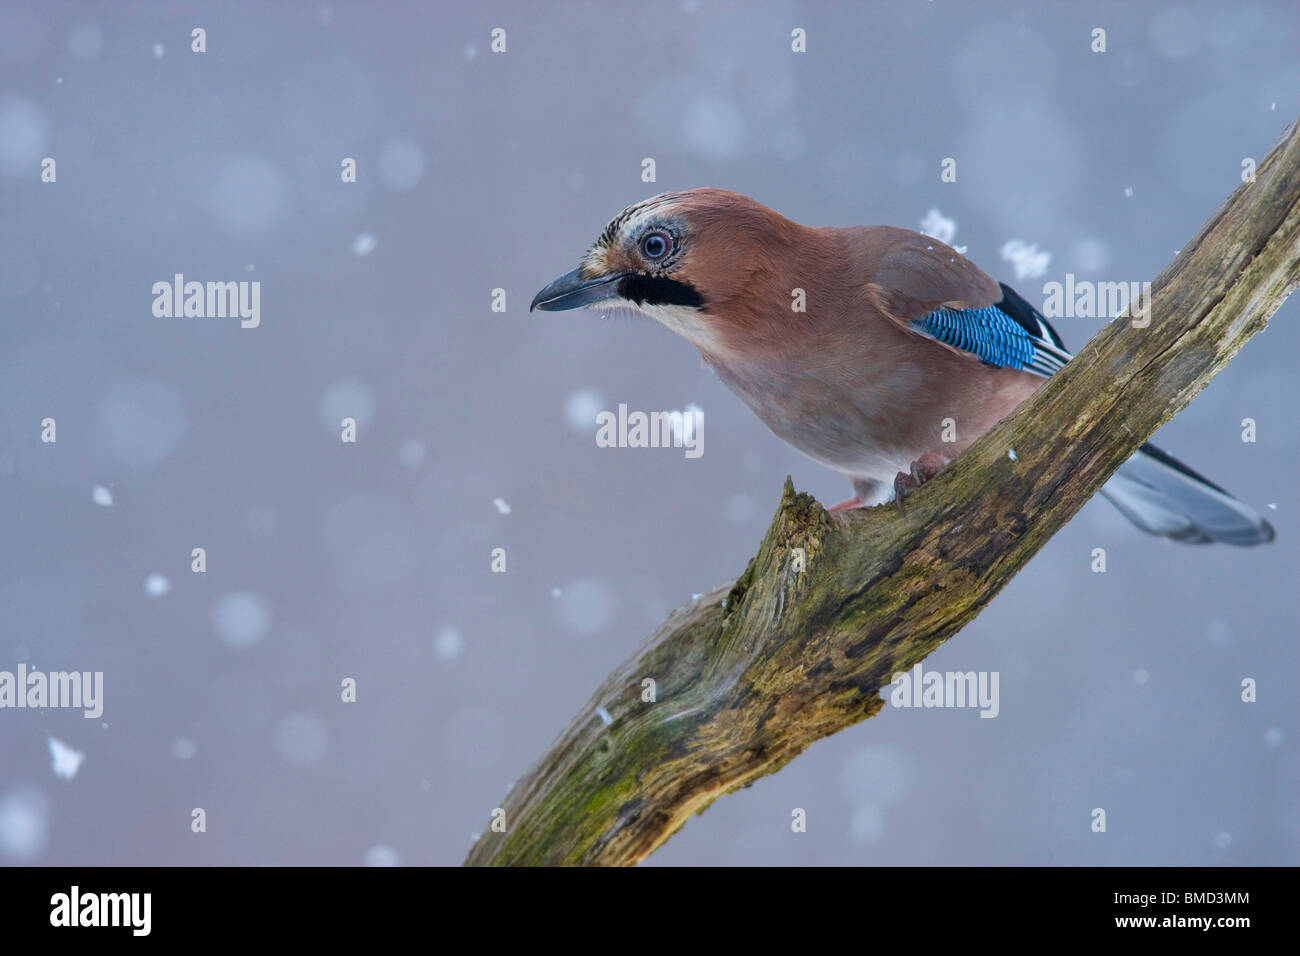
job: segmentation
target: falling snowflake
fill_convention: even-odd
[[[249,592],[234,592],[223,595],[211,611],[212,624],[222,641],[228,646],[241,649],[253,646],[261,640],[269,628],[270,620],[270,609],[266,602],[257,595]]]
[[[160,597],[170,592],[171,584],[168,578],[161,574],[156,572],[149,575],[145,581],[144,588],[147,595],[151,597]]]
[[[595,426],[597,416],[604,407],[604,401],[598,393],[590,389],[580,389],[569,396],[565,403],[565,415],[570,427],[579,432],[587,432]]]
[[[445,627],[439,632],[434,641],[434,650],[439,658],[445,660],[452,660],[459,656],[465,643],[460,631],[453,627]]]
[[[951,244],[956,235],[957,225],[955,220],[944,216],[938,208],[931,208],[919,223],[919,228],[922,233],[946,244]]]
[[[1037,244],[1028,244],[1018,238],[1007,241],[1002,247],[1000,253],[1002,259],[1012,264],[1017,280],[1038,278],[1044,274],[1051,261],[1051,253],[1039,250]]]
[[[376,845],[369,848],[365,855],[365,865],[369,867],[394,867],[400,865],[400,858],[396,851],[391,847],[384,845]]]
[[[193,758],[196,754],[198,748],[194,741],[188,738],[178,738],[173,743],[171,748],[173,756],[181,760],[188,760]]]
[[[52,760],[52,769],[55,775],[70,780],[75,777],[85,757],[85,753],[70,747],[52,736],[47,739]]]

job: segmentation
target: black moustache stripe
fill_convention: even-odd
[[[640,304],[661,305],[679,305],[699,308],[703,306],[705,300],[692,284],[664,277],[640,275],[633,275],[620,280],[617,287],[620,297]]]

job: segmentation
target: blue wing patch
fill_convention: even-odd
[[[998,305],[977,309],[956,309],[944,307],[908,324],[912,329],[928,337],[974,355],[987,364],[1002,368],[1013,368],[1048,377],[1061,368],[1072,358],[1060,344],[1059,338],[1038,313],[1017,297],[1012,301],[1010,290],[1003,286],[1009,294]],[[1025,313],[1019,321],[1001,307],[1005,304],[1013,307],[1024,305],[1017,311]],[[1032,324],[1036,332],[1025,326]]]

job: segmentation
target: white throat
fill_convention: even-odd
[[[719,340],[706,318],[698,309],[689,306],[674,304],[639,304],[623,298],[613,298],[590,304],[589,308],[605,311],[627,310],[652,319],[671,331],[681,336],[703,350],[712,353],[719,349]]]

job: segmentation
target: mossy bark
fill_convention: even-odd
[[[738,580],[680,608],[610,677],[504,801],[504,833],[488,828],[469,855],[467,865],[634,864],[655,850],[687,820],[721,796],[781,768],[813,742],[875,714],[892,673],[910,669],[968,622],[1156,429],[1184,407],[1267,321],[1300,280],[1300,134],[1293,124],[1269,156],[1154,282],[1149,326],[1136,328],[1126,315],[1107,325],[1065,370],[907,501],[902,517],[892,505],[831,515],[787,479],[779,508],[755,557]],[[646,678],[654,680],[654,702],[643,699]]]

